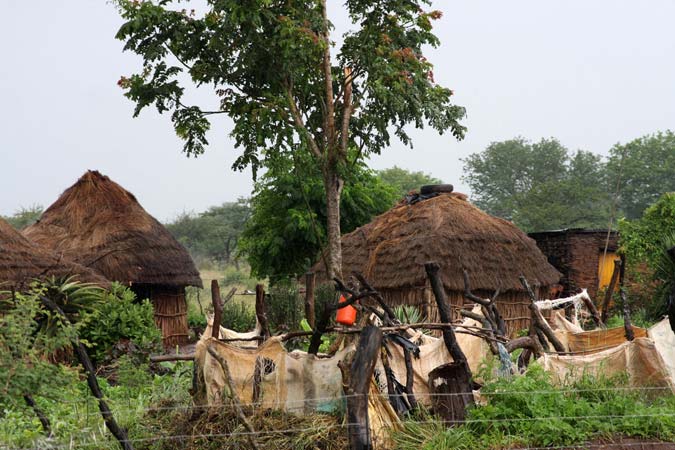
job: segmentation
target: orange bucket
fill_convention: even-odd
[[[336,322],[346,326],[353,326],[356,320],[357,310],[353,306],[349,305],[337,310],[336,318]],[[347,302],[344,296],[340,296],[339,303]]]

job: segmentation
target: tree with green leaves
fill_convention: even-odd
[[[36,222],[43,213],[44,209],[41,205],[33,205],[29,207],[22,207],[11,216],[2,217],[16,229],[20,230]]]
[[[268,277],[273,281],[304,273],[319,257],[327,241],[326,219],[327,213],[326,199],[320,171],[307,154],[303,161],[277,160],[256,184],[254,195],[251,200],[252,214],[245,227],[239,245],[240,252],[246,256],[254,276],[261,278]],[[362,163],[357,163],[346,176],[344,189],[341,198],[341,229],[347,233],[368,222],[375,216],[391,208],[398,198],[396,190],[382,181]]]
[[[235,202],[227,202],[217,206],[213,206],[201,213],[197,214],[184,213],[178,216],[173,222],[166,224],[167,229],[185,246],[196,259],[204,258],[226,264],[237,263],[235,256],[237,251],[239,238],[251,213],[248,199],[241,198]]]
[[[136,104],[135,115],[147,106],[154,105],[160,113],[169,112],[176,132],[185,141],[184,150],[188,155],[198,155],[206,149],[210,115],[225,114],[235,123],[230,134],[241,153],[233,165],[234,170],[250,166],[255,176],[259,168],[284,155],[307,153],[320,173],[325,192],[329,277],[341,272],[340,200],[349,170],[369,154],[378,154],[390,144],[392,133],[406,145],[412,143],[406,126],[423,127],[426,123],[441,133],[449,131],[457,138],[464,137],[465,129],[459,122],[465,114],[464,108],[451,104],[452,91],[435,83],[431,64],[422,53],[425,46],[436,46],[440,43],[432,30],[432,22],[442,16],[439,11],[427,10],[430,0],[346,0],[345,6],[354,29],[344,34],[339,49],[333,41],[333,26],[327,14],[326,0],[259,0],[243,2],[238,0],[208,0],[206,10],[198,13],[169,0],[152,1],[116,0],[118,10],[125,21],[116,36],[125,43],[124,48],[143,57],[142,73],[120,78],[119,84]],[[187,86],[199,86],[213,90],[218,107],[211,110],[190,103],[185,94]]]
[[[465,175],[462,179],[471,187],[473,200],[480,207],[491,214],[511,220],[527,232],[572,227],[607,227],[611,208],[611,198],[607,191],[604,164],[599,156],[585,151],[571,152],[555,139],[546,139],[533,143],[521,138],[492,143],[482,152],[473,154],[463,160]]]
[[[611,149],[607,167],[613,190],[618,183],[619,188],[619,207],[628,219],[636,219],[641,217],[645,209],[657,201],[662,194],[675,191],[675,133],[670,130],[644,136],[622,145],[618,144]]]
[[[399,196],[403,197],[411,191],[414,190],[418,190],[423,185],[442,184],[443,181],[421,171],[409,171],[405,169],[395,166],[390,168],[378,171],[377,174],[381,181],[396,188]]]

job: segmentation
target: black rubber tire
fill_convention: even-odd
[[[427,195],[433,193],[452,193],[454,188],[452,184],[437,184],[435,185],[427,185],[421,186],[420,191],[420,195]]]

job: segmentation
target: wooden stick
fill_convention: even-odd
[[[667,309],[667,313],[669,318],[669,322],[672,330],[675,332],[675,283],[671,283],[671,291],[669,295]],[[675,247],[671,247],[667,252],[671,260],[675,264]]]
[[[584,304],[589,310],[591,314],[591,318],[592,318],[597,327],[602,328],[606,328],[606,327],[594,303],[587,297],[581,297]]]
[[[96,370],[84,346],[80,341],[76,333],[72,342],[72,346],[76,354],[86,373],[88,386],[93,395],[98,399],[98,406],[106,426],[118,441],[123,450],[133,450],[133,446],[129,440],[126,430],[120,427],[117,423],[108,405],[105,401],[96,377]],[[48,309],[57,314],[66,325],[72,327],[72,324],[65,313],[55,302],[44,296],[39,296],[41,301]]]
[[[536,305],[536,297],[525,277],[521,275],[519,278],[523,286],[530,296],[531,302],[528,306],[532,314],[532,318],[534,322],[531,326],[533,325],[539,328],[553,346],[557,352],[564,352],[566,349],[555,335],[553,331],[543,317],[539,309]]]
[[[624,289],[620,287],[620,294],[623,306],[624,326],[625,332],[625,336],[628,341],[633,341],[635,338],[634,332],[631,321],[630,308],[626,294]]]
[[[379,350],[382,344],[383,334],[377,327],[370,325],[362,331],[350,370],[349,379],[349,385],[347,391],[347,418],[350,449],[355,450],[369,450],[373,448],[370,437],[368,410],[368,393]]]
[[[306,281],[305,304],[305,316],[312,330],[315,326],[315,274],[312,272],[306,272]]]
[[[429,262],[425,264],[425,269],[431,285],[437,304],[441,322],[446,323],[451,323],[452,318],[450,309],[448,305],[444,287],[441,281],[439,274],[440,266],[435,262]],[[453,327],[443,328],[443,338],[446,346],[450,354],[455,362],[464,364],[468,373],[470,379],[471,374],[467,359],[464,353],[458,344],[456,338]]]
[[[608,316],[609,305],[618,280],[621,269],[621,259],[615,259],[614,262],[613,272],[603,301],[601,310],[602,310],[600,319],[604,324],[607,320]]]
[[[417,409],[417,403],[413,388],[414,386],[414,373],[412,363],[412,356],[411,352],[407,347],[403,347],[404,354],[404,358],[406,370],[406,395],[411,409]]]
[[[222,320],[223,307],[220,296],[220,289],[219,284],[217,280],[211,280],[211,295],[214,312],[212,330],[212,337],[218,339],[220,332],[220,327]]]
[[[33,398],[31,394],[25,394],[23,397],[27,405],[32,408],[32,409],[37,416],[40,422],[44,432],[47,437],[51,437],[52,435],[51,425],[49,419],[39,407],[38,407]]]
[[[187,354],[177,354],[157,355],[153,355],[149,357],[150,361],[156,363],[160,362],[179,361],[190,361],[194,360],[195,354],[193,353],[189,353]]]
[[[269,324],[266,312],[265,299],[265,294],[264,287],[261,283],[256,285],[256,290],[255,311],[257,320],[261,327],[261,335],[266,341],[271,335]]]
[[[248,435],[249,442],[252,448],[258,450],[259,448],[254,437],[256,432],[252,425],[244,413],[237,393],[234,388],[234,384],[227,361],[216,351],[212,344],[208,344],[207,350],[212,357],[219,363],[225,376],[224,378],[229,390],[228,396],[232,402],[236,413],[249,433]]]

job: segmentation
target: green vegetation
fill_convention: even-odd
[[[583,377],[580,381],[557,387],[552,384],[549,374],[536,363],[531,365],[525,375],[508,378],[493,378],[491,370],[483,370],[481,376],[488,380],[480,392],[488,404],[471,409],[465,424],[452,428],[446,428],[441,421],[423,413],[404,422],[404,429],[393,434],[398,450],[436,450],[555,446],[579,445],[592,439],[620,435],[644,438],[654,438],[672,442],[675,437],[675,397],[670,394],[665,396],[661,393],[650,395],[637,389],[627,389],[627,377],[603,378]]]
[[[239,332],[247,332],[253,330],[256,324],[255,310],[245,303],[240,301],[233,300],[224,305],[221,325],[226,328]]]
[[[675,193],[666,193],[659,198],[657,202],[645,210],[641,218],[633,221],[623,220],[619,222],[620,239],[621,251],[626,255],[627,265],[626,275],[628,292],[632,303],[638,307],[646,309],[648,318],[652,320],[657,319],[665,313],[667,296],[672,282],[675,277],[675,268],[665,252],[669,248],[675,245]]]
[[[390,168],[378,171],[377,174],[378,178],[383,182],[395,188],[398,196],[401,198],[413,190],[418,191],[422,185],[438,184],[442,184],[443,181],[428,174],[418,171],[409,171],[395,166]]]
[[[239,262],[236,256],[239,238],[246,222],[250,215],[250,208],[246,199],[240,199],[236,202],[223,203],[219,206],[212,206],[208,210],[198,214],[190,213],[184,213],[180,215],[173,221],[165,225],[175,238],[187,248],[199,266],[211,263],[226,265],[233,264],[238,267]]]
[[[114,344],[122,340],[130,340],[144,355],[161,350],[161,334],[154,322],[153,309],[151,302],[146,299],[138,302],[134,293],[130,289],[114,282],[109,291],[102,294],[101,303],[96,309],[84,316],[84,324],[79,327],[78,333],[81,339],[89,345],[91,357],[96,361],[101,362]]]
[[[463,160],[466,175],[462,178],[471,188],[473,201],[480,207],[491,214],[511,220],[526,232],[571,227],[608,227],[611,203],[604,167],[600,157],[589,152],[579,151],[572,153],[556,139],[546,139],[533,143],[521,138],[511,140],[493,143],[480,153],[475,153]]]
[[[27,207],[22,207],[11,216],[0,216],[0,218],[4,219],[17,230],[20,230],[36,222],[44,211],[44,208],[40,205],[34,205]]]
[[[644,136],[624,144],[617,144],[610,151],[610,156],[607,164],[608,178],[613,182],[613,190],[618,179],[620,189],[619,206],[625,217],[632,220],[640,218],[648,207],[657,201],[664,192],[675,192],[675,138],[674,131],[666,131]]]
[[[337,46],[325,1],[265,2],[249,5],[236,0],[212,1],[199,16],[168,0],[159,3],[117,0],[116,4],[124,22],[115,37],[125,42],[124,49],[138,54],[143,59],[143,69],[138,73],[118,80],[126,96],[136,104],[134,116],[147,106],[155,105],[159,113],[169,112],[177,135],[184,140],[184,151],[191,156],[205,152],[211,114],[225,114],[235,123],[229,133],[241,153],[232,166],[238,170],[251,166],[255,179],[260,168],[272,169],[281,159],[295,162],[297,156],[311,163],[324,189],[328,274],[332,277],[341,263],[341,199],[348,175],[354,167],[370,155],[379,154],[390,146],[392,134],[405,145],[412,145],[407,126],[421,128],[427,125],[441,133],[450,132],[458,139],[464,138],[465,128],[459,121],[465,116],[464,108],[451,104],[452,90],[438,85],[433,78],[433,65],[424,55],[423,48],[439,46],[439,41],[433,32],[433,21],[443,16],[440,11],[428,10],[429,2],[424,0],[346,0],[344,7],[348,12],[351,25]],[[185,101],[186,87],[212,88],[218,109],[209,111]]]
[[[268,277],[273,281],[303,274],[319,257],[321,250],[327,243],[327,211],[321,173],[307,160],[301,163],[298,155],[295,162],[285,159],[278,160],[256,185],[256,189],[251,202],[253,213],[246,225],[240,241],[240,251],[246,255],[253,275],[260,278]],[[393,188],[379,180],[371,170],[361,163],[353,166],[345,178],[345,184],[341,198],[341,228],[343,232],[349,232],[371,220],[374,216],[387,210],[396,202],[397,196]]]

